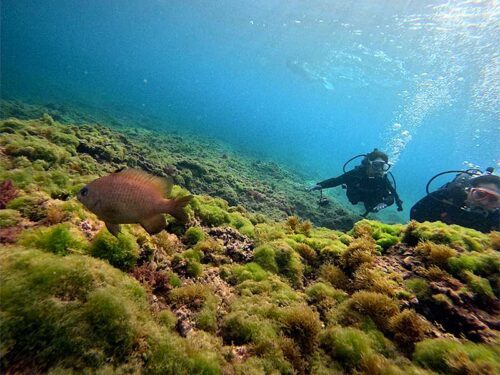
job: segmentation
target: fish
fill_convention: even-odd
[[[124,169],[99,178],[84,186],[77,194],[77,199],[89,210],[104,222],[109,232],[117,237],[121,230],[120,224],[139,224],[151,235],[161,232],[166,226],[166,221],[163,214],[169,214],[184,224],[188,218],[183,208],[193,199],[192,195],[171,199],[165,198],[170,196],[173,184],[172,179],[157,177],[137,169]]]

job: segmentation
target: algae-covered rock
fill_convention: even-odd
[[[340,362],[346,369],[359,368],[361,367],[363,359],[373,352],[372,341],[368,335],[360,330],[355,328],[343,328],[340,327],[331,329],[323,333],[321,339],[321,344],[327,353],[334,359]]]
[[[389,330],[393,333],[395,342],[400,346],[401,350],[405,350],[411,353],[415,343],[423,340],[430,328],[430,323],[425,320],[416,313],[415,311],[406,309],[392,317],[389,322]]]
[[[296,342],[302,353],[306,357],[312,354],[315,350],[319,343],[319,336],[321,328],[321,323],[318,314],[311,310],[308,306],[300,305],[294,305],[283,310],[281,319],[282,327],[282,332],[287,336]]]
[[[0,229],[2,228],[6,228],[14,226],[20,222],[21,218],[20,212],[16,210],[12,209],[3,209],[1,210],[0,211]]]
[[[408,244],[413,246],[422,241],[431,241],[437,244],[443,244],[457,246],[470,251],[481,251],[491,246],[491,240],[489,236],[473,229],[463,227],[456,225],[449,225],[439,222],[428,222],[420,223],[413,221],[406,226],[404,234],[404,241]]]
[[[14,186],[12,180],[8,179],[5,180],[1,182],[0,183],[0,209],[5,209],[8,202],[17,197],[18,193],[18,191]]]
[[[218,226],[229,223],[231,219],[227,211],[228,207],[228,203],[221,199],[215,199],[210,197],[204,196],[194,198],[191,205],[193,206],[195,213],[205,225],[212,226]]]
[[[290,279],[293,285],[298,286],[302,284],[303,265],[300,259],[299,254],[294,251],[287,243],[278,241],[261,246],[255,249],[254,261],[264,269],[275,273],[279,273]]]
[[[237,265],[227,268],[221,270],[223,276],[229,283],[234,284],[239,284],[247,280],[257,281],[261,281],[267,278],[267,273],[259,264],[251,262],[244,265]]]
[[[84,237],[77,229],[67,224],[60,224],[47,228],[41,228],[24,232],[20,240],[20,243],[28,247],[33,247],[61,255],[66,255],[73,251],[80,252],[88,246]]]
[[[116,237],[112,235],[105,228],[96,235],[91,244],[89,250],[90,254],[95,257],[107,260],[112,265],[122,270],[126,271],[132,269],[135,264],[138,257],[138,248],[136,240],[132,235],[124,231]]]
[[[2,367],[7,368],[18,363],[28,367],[39,368],[45,370],[56,365],[74,369],[97,368],[110,362],[115,364],[124,363],[144,336],[144,318],[147,308],[144,292],[138,283],[102,262],[88,257],[70,256],[63,258],[35,250],[25,250],[8,248],[0,250],[1,279],[2,341]]]
[[[178,254],[173,257],[171,263],[172,269],[177,273],[188,277],[195,278],[199,277],[202,273],[203,267],[200,262],[203,255],[203,252],[191,249],[186,251],[181,254]]]
[[[376,244],[380,249],[385,250],[394,245],[398,244],[402,238],[404,226],[397,224],[390,225],[375,221],[365,219],[358,222],[349,233],[352,234],[356,237],[369,236],[373,238],[376,242]]]
[[[45,218],[47,214],[47,208],[45,203],[47,202],[48,198],[45,194],[34,194],[32,195],[27,195],[18,197],[12,200],[7,204],[7,208],[17,210],[21,213],[22,216],[32,221],[39,221]]]
[[[200,348],[157,326],[150,315],[145,292],[139,283],[120,271],[99,260],[84,256],[72,255],[61,257],[36,250],[5,248],[0,250],[0,289],[2,328],[2,370],[16,368],[28,373],[52,370],[64,373],[109,371],[128,368],[127,372],[164,373],[220,373],[220,360],[214,351]]]
[[[371,219],[357,222],[335,205],[319,208],[306,193],[297,190],[297,177],[270,162],[250,162],[233,153],[223,154],[214,144],[142,129],[112,129],[97,125],[64,125],[59,122],[71,118],[66,109],[41,110],[36,106],[37,119],[31,120],[0,120],[0,181],[7,181],[12,191],[0,212],[0,243],[18,243],[0,250],[1,371],[26,373],[265,374],[365,374],[498,373],[497,348],[500,280],[499,233],[483,234],[469,229],[437,223],[385,224]],[[168,218],[167,230],[151,237],[138,226],[126,226],[117,239],[102,228],[102,224],[72,197],[86,182],[126,166],[140,168],[159,176],[171,175],[184,185],[173,188],[170,198],[196,194],[186,209],[189,224],[182,226]],[[314,226],[324,224],[344,231]],[[460,341],[464,336],[478,343]],[[21,104],[12,109],[22,113]]]
[[[11,156],[16,157],[25,156],[29,161],[43,160],[50,164],[66,160],[70,155],[66,150],[52,143],[45,139],[31,136],[24,136],[11,134],[10,137],[0,138],[0,144],[5,147],[6,153]]]
[[[322,282],[318,282],[311,285],[305,289],[305,293],[307,297],[307,302],[316,309],[317,309],[320,314],[322,320],[326,320],[327,315],[329,311],[341,302],[342,302],[348,298],[347,293],[341,290],[333,288],[334,287]]]
[[[487,250],[480,252],[466,252],[454,257],[450,257],[448,260],[448,266],[451,272],[457,275],[464,271],[469,271],[478,275],[487,276],[498,272],[500,265],[500,254],[496,251]]]
[[[368,318],[372,320],[375,325],[382,331],[387,331],[389,328],[389,320],[399,312],[399,307],[397,303],[387,296],[379,293],[364,291],[359,291],[354,293],[351,298],[344,302],[346,309],[341,316],[340,321],[353,323],[360,322],[359,319],[363,320]]]
[[[186,335],[191,328],[184,328],[191,323],[186,320],[192,320],[197,327],[208,332],[214,332],[217,327],[216,315],[217,301],[216,297],[212,291],[206,286],[199,284],[194,284],[174,289],[169,293],[169,298],[172,303],[174,308],[178,311],[187,309],[188,313],[183,316],[184,327],[182,329],[181,334]]]
[[[262,328],[268,328],[262,325],[257,316],[250,316],[241,311],[226,315],[222,325],[222,332],[224,340],[228,343],[232,343],[236,345],[241,345],[250,343],[254,341],[258,341],[263,332]]]
[[[234,212],[229,214],[230,218],[230,225],[237,229],[240,233],[244,235],[251,236],[253,235],[254,226],[249,218],[245,217],[240,213],[238,212]]]
[[[433,339],[431,340],[425,340],[417,344],[413,356],[413,360],[421,366],[444,374],[455,373],[480,374],[490,375],[497,374],[500,370],[500,351],[498,346],[493,346],[477,344],[470,342],[466,342],[462,343],[457,340],[441,339]]]
[[[362,265],[368,265],[374,262],[375,256],[375,245],[374,241],[370,238],[361,237],[357,239],[352,242],[342,254],[342,260],[341,262],[345,270],[349,273],[353,273]]]
[[[197,227],[190,227],[186,232],[184,237],[187,244],[190,245],[195,245],[200,241],[204,239],[204,233],[202,229]]]

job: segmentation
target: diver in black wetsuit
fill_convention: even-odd
[[[399,211],[403,210],[402,203],[398,195],[395,188],[388,179],[387,174],[390,167],[387,155],[377,149],[365,155],[360,155],[356,156],[364,156],[361,165],[357,166],[352,170],[341,175],[318,183],[307,189],[308,191],[319,190],[334,187],[341,185],[347,189],[346,194],[351,204],[355,205],[360,202],[363,202],[366,210],[364,216],[371,212],[378,212],[396,202]],[[352,160],[356,157],[354,157],[347,162],[344,166]]]
[[[440,173],[431,179],[427,185],[427,195],[413,206],[410,213],[410,219],[420,221],[440,221],[449,224],[455,224],[485,232],[500,229],[500,177],[492,174],[491,167],[485,174],[477,176],[477,174],[469,171],[453,171]],[[452,172],[461,172],[451,181],[432,193],[428,191],[429,185],[434,178],[440,175]]]

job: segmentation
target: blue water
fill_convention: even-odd
[[[221,139],[246,153],[276,160],[303,171],[314,181],[340,175],[343,162],[350,157],[379,147],[390,154],[407,214],[412,203],[422,196],[427,179],[441,171],[475,165],[482,167],[499,166],[499,39],[500,10],[495,1],[477,0],[460,1],[390,0],[325,1],[269,0],[247,1],[125,0],[3,0],[1,6],[1,97],[47,102],[88,104],[99,108],[158,117],[168,129],[179,128]]]

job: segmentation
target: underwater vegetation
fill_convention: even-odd
[[[103,166],[108,173],[123,167],[137,168],[158,176],[171,176],[177,184],[195,194],[221,198],[233,206],[240,206],[252,212],[259,212],[269,218],[283,220],[294,214],[307,218],[317,225],[332,228],[349,229],[359,217],[337,204],[332,204],[328,207],[319,208],[316,201],[296,182],[302,179],[272,162],[245,158],[212,140],[190,137],[181,137],[176,134],[163,134],[143,128],[131,127],[128,123],[105,117],[101,118],[86,111],[76,113],[72,108],[56,105],[47,106],[24,105],[23,103],[1,100],[2,118],[10,118],[0,129],[0,133],[10,134],[3,147],[18,155],[16,162],[27,164],[33,162],[46,176],[47,163],[69,163],[73,172],[81,171],[86,174],[97,174],[97,164],[105,164],[99,169],[101,176]],[[206,220],[225,220],[216,209],[206,209]],[[40,119],[35,130],[26,120],[23,125],[17,124],[10,116],[20,119]],[[65,133],[52,132],[53,123],[66,125]],[[77,150],[81,163],[71,162],[71,155]],[[99,125],[105,123],[118,131]],[[32,143],[36,137],[36,148]],[[20,135],[15,129],[28,136]]]
[[[365,219],[351,225],[353,218],[329,211],[332,220],[322,222],[338,229],[317,226],[323,216],[308,215],[309,205],[287,213],[284,208],[294,204],[286,175],[279,167],[255,165],[255,175],[250,174],[251,163],[232,155],[216,161],[210,157],[213,150],[199,148],[176,135],[154,134],[147,130],[74,123],[42,114],[30,117],[38,107],[24,107],[19,103],[11,104],[17,115],[0,121],[0,366],[4,373],[282,374],[495,374],[500,372],[499,347],[500,233],[484,234],[470,229],[438,223],[387,224]],[[76,201],[75,195],[86,183],[123,167],[139,168],[159,176],[172,175],[176,182],[170,198],[195,195],[184,210],[189,222],[183,225],[166,215],[167,230],[151,236],[139,225],[124,225],[118,237],[111,235],[98,218]],[[284,182],[266,191],[270,171]]]

